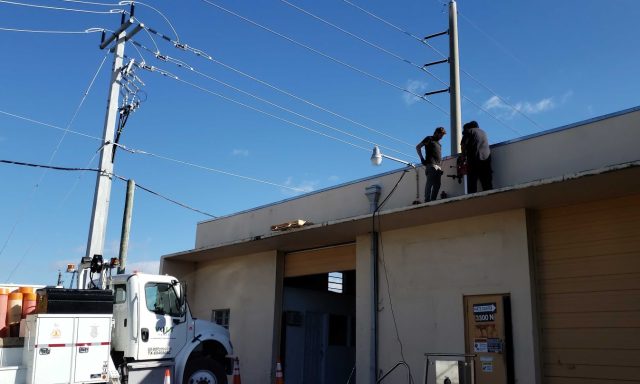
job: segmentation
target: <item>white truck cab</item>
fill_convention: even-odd
[[[211,322],[194,319],[189,310],[183,287],[174,277],[139,273],[126,275],[115,275],[111,277],[109,287],[114,293],[112,340],[112,357],[115,365],[122,377],[127,377],[129,383],[137,383],[137,377],[149,380],[151,375],[162,380],[166,367],[173,366],[173,376],[176,383],[226,383],[232,368],[232,361],[228,356],[233,352],[228,330]]]

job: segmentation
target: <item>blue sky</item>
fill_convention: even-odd
[[[127,43],[125,55],[176,74],[183,82],[138,69],[146,99],[127,123],[120,143],[158,156],[117,152],[115,172],[161,194],[216,216],[225,215],[401,167],[388,161],[376,169],[368,162],[373,142],[382,145],[386,154],[416,162],[414,145],[439,125],[449,126],[447,114],[402,90],[418,93],[443,88],[442,84],[403,59],[419,65],[442,58],[436,51],[341,0],[273,0],[255,1],[203,0],[148,2],[166,17],[139,3],[134,15],[147,26],[211,55],[217,63],[177,49],[159,37],[140,32],[134,39],[142,45],[190,65],[195,72],[156,59],[153,54]],[[640,15],[640,2],[633,0],[460,1],[459,25],[463,122],[476,119],[495,143],[635,106],[640,80],[637,20]],[[99,142],[91,137],[101,137],[112,57],[97,71],[106,53],[98,48],[100,33],[64,34],[19,32],[6,30],[84,31],[90,28],[117,29],[119,14],[78,12],[21,6],[0,0],[0,90],[0,159],[69,167],[97,167]],[[85,252],[95,179],[93,172],[48,171],[0,163],[0,282],[51,284],[67,262],[76,263]],[[141,190],[136,191],[129,254],[131,268],[154,273],[160,256],[194,247],[196,223],[208,217],[182,208]],[[447,29],[447,9],[438,0],[350,1],[417,37]],[[105,255],[117,256],[126,183],[114,180]],[[18,0],[22,3],[103,12],[126,7],[104,1]],[[216,4],[349,65],[350,69],[211,5]],[[335,113],[331,114],[279,92],[230,69],[243,72]],[[296,9],[293,4],[367,41],[369,45]],[[448,95],[434,95],[429,100],[448,111]],[[448,52],[446,36],[430,41],[437,50]],[[447,66],[431,67],[434,75],[448,82]],[[23,119],[18,116],[74,131],[68,133]],[[450,152],[449,134],[442,140],[445,154]],[[254,181],[217,172],[213,169],[267,182]],[[79,109],[83,97],[96,73],[95,81]],[[236,100],[231,102],[212,93]]]

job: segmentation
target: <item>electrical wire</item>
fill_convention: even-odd
[[[196,56],[201,57],[243,76],[268,87],[274,90],[304,103],[329,114],[383,136],[411,147],[415,146],[414,145],[379,130],[377,130],[363,123],[359,122],[321,106],[317,104],[283,89],[240,70],[236,68],[218,60],[207,54],[203,51],[175,41],[170,40],[174,47],[181,50],[187,50],[195,54]],[[159,32],[145,26],[150,32],[160,36],[164,36]],[[137,48],[134,41],[134,47]]]
[[[15,161],[0,159],[0,163],[25,166],[37,168],[68,171],[86,171],[101,172],[100,169],[92,168],[87,168],[67,167],[55,166],[40,164],[30,163]]]
[[[216,92],[213,91],[196,84],[180,78],[177,76],[169,72],[154,66],[145,65],[140,67],[149,71],[158,73],[165,77],[185,84],[235,104],[246,108],[273,118],[294,126],[343,143],[366,151],[372,150],[359,145],[336,137],[292,121],[265,111]]]
[[[380,261],[382,262],[387,290],[387,295],[388,299],[396,336],[396,339],[399,345],[401,360],[407,366],[409,374],[409,382],[413,383],[413,378],[411,368],[407,362],[404,355],[403,344],[400,336],[392,300],[387,266],[384,254],[381,226],[380,215],[379,216],[380,211],[389,198],[393,195],[403,178],[410,171],[407,169],[402,172],[400,177],[396,182],[394,186],[391,190],[374,211],[372,218],[372,231],[376,233],[376,214],[378,221],[378,239],[380,246]],[[375,303],[376,307],[379,303]]]
[[[388,86],[409,94],[417,98],[430,104],[443,113],[448,116],[450,114],[441,107],[423,96],[391,82],[379,76],[372,74],[325,53],[285,35],[241,15],[235,12],[223,7],[208,0],[200,0],[253,25],[271,33],[292,43],[317,54],[338,64],[339,64]]]
[[[423,39],[410,32],[406,31],[392,23],[363,8],[353,3],[348,0],[341,0],[344,2],[376,19],[393,28],[401,32],[406,35],[415,39],[418,41],[423,42]]]
[[[141,5],[149,8],[153,10],[161,16],[167,23],[173,32],[177,41],[181,41],[180,40],[178,33],[171,22],[170,21],[163,13],[156,8],[152,6],[145,3],[139,1],[125,0],[119,2],[119,5],[131,5],[129,4],[137,5]]]
[[[47,30],[42,30],[20,29],[12,28],[0,27],[0,30],[4,31],[15,32],[41,33],[44,34],[87,34],[92,33],[101,32],[104,30],[101,28],[90,28],[83,31],[69,31]]]
[[[314,119],[256,95],[236,87],[223,81],[199,71],[189,64],[180,60],[171,57],[166,55],[159,54],[155,54],[155,57],[161,61],[170,62],[181,68],[186,69],[203,77],[216,82],[226,87],[284,111],[332,130],[375,146],[377,143],[358,136],[347,131]],[[411,158],[411,155],[392,148],[381,145],[378,146]],[[132,40],[133,43],[138,45],[139,47],[152,53],[153,53],[150,49]]]
[[[89,168],[67,167],[55,166],[40,164],[0,159],[0,163],[47,169],[63,171],[80,171],[84,172],[89,171],[104,174],[126,182],[128,179],[113,173],[108,174],[101,170],[96,168]],[[141,185],[136,182],[135,186],[149,193],[182,207],[202,214],[214,218],[218,218],[216,216],[195,208],[189,206],[183,203],[177,201]],[[10,274],[8,279],[10,279],[12,274]]]
[[[177,163],[208,171],[222,174],[250,181],[252,181],[298,192],[306,192],[306,189],[292,187],[268,181],[229,172],[189,162],[150,152],[144,150],[129,148],[120,144],[113,144],[127,152],[137,154],[142,154]],[[65,129],[51,124],[41,122],[21,116],[10,113],[0,110],[0,113],[54,129],[59,130],[63,130]],[[74,131],[68,130],[68,132],[96,140],[102,142],[102,139],[100,138]]]
[[[72,3],[76,3],[92,5],[107,6],[118,6],[121,4],[113,3],[103,3],[86,1],[78,0],[60,0],[60,1]]]
[[[73,114],[66,127],[62,129],[63,133],[49,158],[48,164],[51,164],[57,153],[62,143],[66,137],[77,116],[92,88],[96,78],[101,70],[108,56],[105,54],[82,97],[80,102]],[[16,230],[20,222],[21,222],[46,175],[48,171],[44,170],[41,174],[38,180],[32,189],[30,194],[24,202],[20,211],[0,251],[0,256],[2,255]],[[18,265],[23,261],[19,260]],[[11,278],[10,274],[7,281]]]
[[[102,141],[102,139],[96,136],[94,136],[80,132],[68,129],[63,128],[55,125],[43,122],[33,119],[19,115],[0,110],[0,114],[2,114],[19,119],[58,130],[63,131],[74,134],[80,136],[93,139],[98,141]]]
[[[426,45],[444,58],[449,58],[444,53],[432,45],[426,40],[406,31],[405,30],[365,9],[347,0],[341,0],[344,2],[371,16],[398,31],[417,40]],[[460,70],[472,80],[495,96],[499,98],[500,101],[511,108],[517,113],[523,116],[539,129],[543,128],[533,119],[522,111],[511,104],[500,96],[485,84],[470,73],[461,67]],[[463,95],[462,97],[503,125],[516,133],[520,134],[522,133],[507,124],[484,108],[480,107],[478,103]],[[423,68],[423,70],[445,85],[447,84],[429,71]]]
[[[185,204],[161,194],[141,185],[136,182],[135,184],[136,188],[138,188],[172,203],[184,208],[204,215],[213,218],[218,218],[214,215],[201,210],[197,209]],[[114,174],[113,176],[122,181],[127,182],[129,179]]]
[[[104,14],[123,13],[124,11],[120,9],[114,9],[107,11],[98,11],[79,9],[72,8],[56,7],[40,5],[24,3],[12,1],[4,0],[0,0],[0,3],[3,3],[13,5],[28,7],[44,9],[53,10],[84,13],[99,14]]]
[[[188,166],[204,170],[222,174],[246,180],[260,183],[294,191],[297,192],[306,192],[306,189],[292,187],[268,181],[229,172],[189,162],[150,152],[143,150],[129,148],[120,144],[114,144],[125,151],[134,154],[140,154]]]

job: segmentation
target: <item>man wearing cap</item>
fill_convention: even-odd
[[[463,125],[463,136],[461,144],[463,154],[466,156],[468,168],[467,179],[467,193],[473,193],[477,192],[477,183],[479,179],[482,186],[482,190],[485,191],[493,188],[492,183],[492,173],[490,149],[486,133],[481,129],[476,121],[471,121]]]
[[[436,200],[441,184],[441,176],[443,172],[441,168],[441,148],[440,139],[446,134],[446,130],[442,127],[437,127],[432,136],[427,136],[416,146],[416,150],[422,163],[425,167],[425,173],[427,179],[425,189],[425,202]],[[424,157],[422,150],[423,146],[425,149]]]

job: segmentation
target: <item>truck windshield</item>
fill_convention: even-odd
[[[171,285],[167,283],[147,283],[145,286],[146,305],[148,310],[157,314],[164,315],[168,315],[179,318],[180,314],[179,302],[174,289],[172,289]]]

